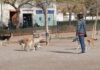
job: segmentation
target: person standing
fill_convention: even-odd
[[[84,38],[86,34],[86,23],[84,19],[83,18],[83,14],[77,14],[78,21],[77,24],[76,31],[76,35],[79,39],[79,42],[81,46],[81,53],[85,53],[85,49],[86,51],[85,47],[85,43]]]

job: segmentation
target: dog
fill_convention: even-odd
[[[8,42],[12,36],[14,34],[11,33],[9,34],[0,34],[0,44],[2,47],[3,43],[3,42],[7,41]]]
[[[90,35],[90,38],[88,35],[86,38],[85,36],[85,41],[90,45],[88,46],[94,47],[94,37],[93,39]]]
[[[40,43],[42,39],[40,38],[31,38],[33,39],[28,38],[24,38],[20,40],[19,41],[19,45],[21,45],[25,52],[26,51],[33,50],[38,50],[36,49],[41,47],[40,44]]]
[[[88,36],[86,37],[85,38],[85,42],[89,44],[89,46],[94,47],[94,37],[93,39],[90,35],[90,37]],[[75,37],[72,42],[76,42],[77,41],[79,45],[79,38],[77,37]]]

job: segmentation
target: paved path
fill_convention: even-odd
[[[32,51],[28,52],[22,51],[20,46],[16,43],[13,44],[9,44],[4,47],[0,47],[0,70],[100,70],[100,40],[96,41],[95,42],[95,46],[96,47],[92,48],[87,45],[87,48],[86,53],[82,54],[78,53],[80,52],[80,49],[76,49],[78,45],[78,44],[74,42],[74,44],[71,39],[52,39],[50,44],[48,46],[42,45],[44,46],[40,48],[36,51]]]

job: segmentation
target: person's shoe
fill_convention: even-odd
[[[85,53],[85,51],[80,52],[83,53]]]

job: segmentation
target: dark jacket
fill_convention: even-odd
[[[85,20],[81,19],[77,21],[79,22],[78,23],[76,29],[76,35],[80,35],[78,36],[83,35],[86,33],[86,25]]]

